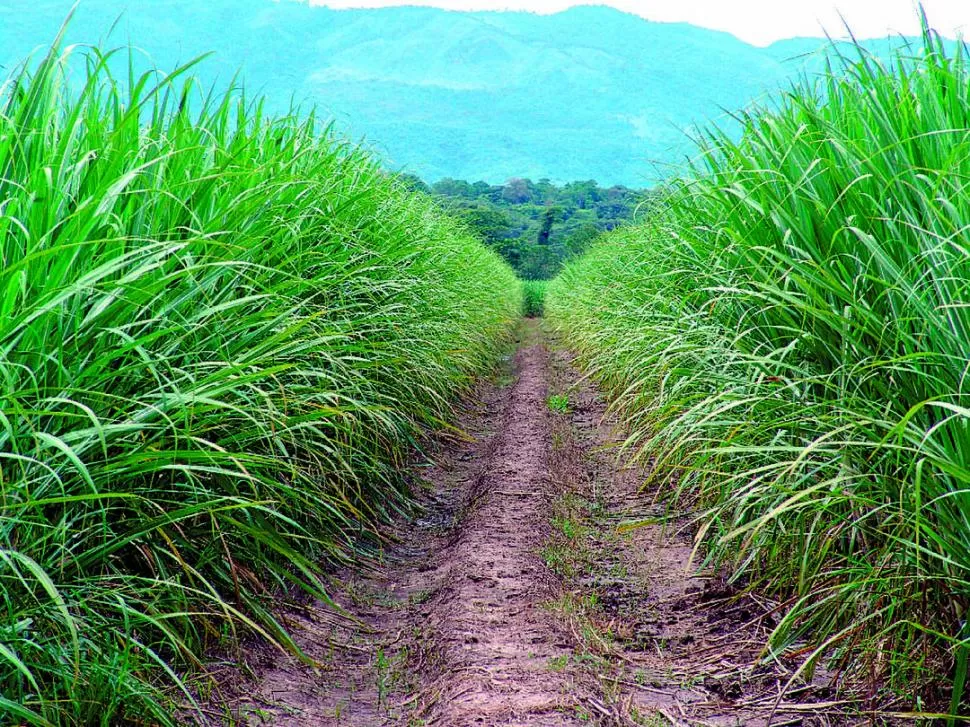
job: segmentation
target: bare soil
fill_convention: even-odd
[[[218,699],[231,705],[212,719],[212,724],[465,726],[472,725],[803,725],[854,724],[849,703],[834,698],[828,674],[816,674],[812,683],[790,682],[791,665],[759,658],[775,603],[735,593],[718,575],[695,569],[688,521],[669,518],[655,492],[643,491],[644,472],[618,467],[617,444],[623,439],[594,388],[583,382],[565,351],[548,345],[538,321],[523,322],[517,351],[497,380],[480,387],[459,424],[467,436],[443,440],[433,455],[434,464],[414,469],[425,485],[422,516],[399,526],[396,542],[383,553],[377,568],[347,570],[333,576],[333,593],[344,614],[323,603],[286,604],[279,615],[313,664],[253,644],[243,665],[227,664]]]

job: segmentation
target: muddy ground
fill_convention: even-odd
[[[550,345],[537,320],[522,324],[515,354],[494,380],[480,386],[459,424],[469,436],[445,442],[433,453],[434,465],[415,469],[424,484],[424,513],[413,523],[404,523],[378,569],[334,575],[334,596],[346,616],[323,604],[288,605],[280,614],[315,667],[258,646],[248,652],[244,664],[227,664],[219,681],[230,706],[212,714],[212,724],[287,725],[442,725],[591,725],[821,725],[866,724],[849,700],[837,699],[824,671],[810,685],[791,679],[793,665],[759,658],[774,604],[755,597],[740,597],[716,574],[696,570],[688,521],[668,517],[655,492],[642,490],[645,473],[617,466],[619,433],[595,389],[583,381],[563,348]]]

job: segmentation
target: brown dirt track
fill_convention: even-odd
[[[244,679],[236,666],[227,666],[221,689],[232,709],[213,717],[212,723],[295,725],[442,725],[651,725],[835,725],[863,723],[848,716],[847,703],[835,699],[823,673],[783,694],[792,667],[780,661],[769,665],[758,659],[774,603],[735,594],[716,574],[696,571],[691,564],[692,540],[687,522],[665,518],[654,493],[642,491],[643,473],[616,466],[619,435],[595,389],[582,381],[565,351],[549,345],[539,323],[529,320],[521,326],[519,347],[499,380],[482,386],[459,424],[469,436],[442,443],[434,454],[435,465],[416,469],[425,485],[424,511],[415,523],[403,523],[378,568],[334,574],[333,589],[346,616],[323,604],[287,605],[280,615],[315,666],[256,646],[248,653]],[[556,413],[548,404],[551,393],[568,397],[568,411]]]

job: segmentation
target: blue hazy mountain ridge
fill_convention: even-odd
[[[732,124],[725,112],[739,109],[784,84],[805,64],[803,59],[790,60],[821,46],[820,40],[796,39],[765,48],[750,46],[731,35],[683,24],[654,23],[607,7],[583,6],[550,16],[515,12],[457,12],[414,7],[337,11],[289,0],[206,0],[83,0],[66,36],[69,42],[101,42],[108,48],[132,43],[156,66],[166,70],[211,50],[214,54],[197,69],[204,82],[225,84],[237,74],[248,90],[267,94],[272,110],[287,111],[292,100],[315,105],[344,132],[376,148],[392,165],[434,180],[447,176],[499,183],[514,176],[559,180],[595,179],[602,184],[645,186],[684,162],[694,149],[686,130],[710,120]],[[0,63],[8,68],[52,39],[72,4],[72,0],[0,0]]]

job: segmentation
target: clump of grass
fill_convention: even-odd
[[[560,414],[567,414],[570,410],[569,397],[565,394],[558,394],[554,395],[550,395],[547,400],[547,405],[550,411]]]
[[[675,475],[679,499],[699,508],[710,561],[732,566],[735,576],[784,600],[787,609],[770,642],[777,653],[806,638],[816,647],[802,665],[808,672],[823,658],[857,670],[919,703],[939,677],[950,679],[953,714],[963,698],[970,634],[964,626],[970,601],[970,284],[970,78],[965,47],[953,54],[927,29],[923,47],[908,49],[883,62],[859,52],[834,49],[828,74],[803,82],[774,103],[738,115],[745,131],[739,142],[713,129],[702,138],[703,156],[687,177],[671,184],[647,225],[613,234],[568,268],[551,286],[546,314],[576,344],[586,364],[612,393],[631,430],[630,448],[637,458],[655,457],[658,477]]]
[[[522,283],[524,302],[524,316],[533,318],[542,317],[544,310],[544,305],[545,297],[548,281],[542,280],[524,280]]]
[[[355,559],[388,518],[407,509],[409,493],[399,473],[417,437],[449,419],[451,398],[489,365],[522,306],[512,271],[422,197],[408,193],[369,156],[322,131],[313,113],[270,119],[259,99],[199,89],[189,67],[115,78],[111,55],[92,50],[82,59],[55,47],[38,66],[19,70],[0,87],[0,723],[41,724],[175,723],[177,710],[194,708],[177,675],[198,666],[208,645],[235,642],[240,630],[258,633],[298,652],[270,611],[273,593],[296,587],[326,599],[319,565]]]

